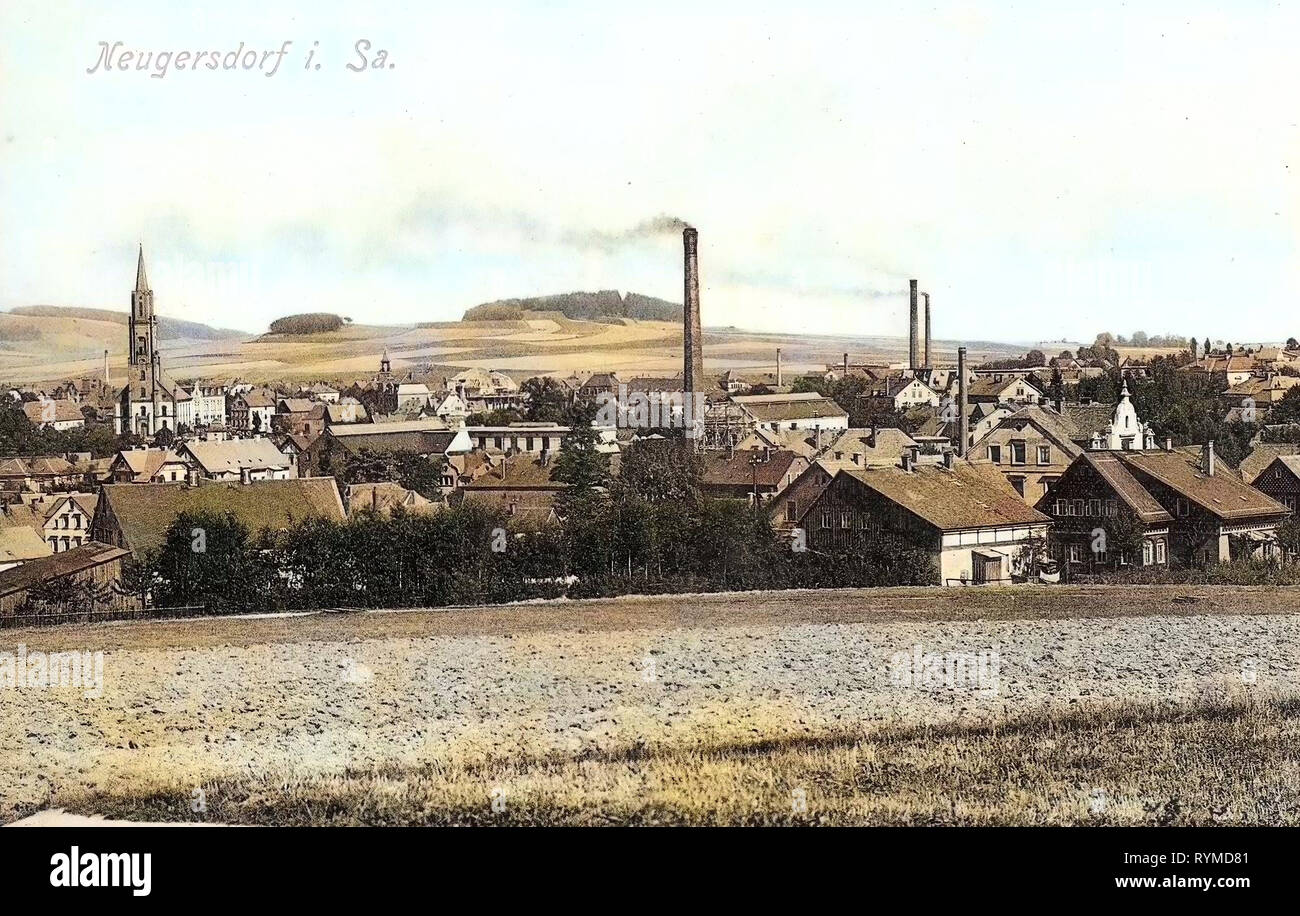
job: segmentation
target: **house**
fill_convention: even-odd
[[[463,371],[446,380],[445,387],[449,392],[455,392],[473,412],[489,412],[493,410],[522,407],[525,399],[517,382],[502,372],[478,368],[472,368]]]
[[[1259,422],[1262,417],[1258,416],[1282,400],[1288,390],[1300,383],[1300,376],[1278,375],[1265,378],[1252,376],[1237,384],[1230,386],[1220,394],[1226,408],[1242,408],[1249,412],[1249,416],[1241,418],[1247,422]]]
[[[768,505],[769,514],[775,527],[785,529],[796,527],[803,513],[821,494],[840,470],[869,467],[890,467],[900,465],[905,455],[919,451],[920,445],[910,436],[898,429],[882,427],[878,428],[852,428],[844,431],[827,445],[800,475],[772,499]]]
[[[858,398],[869,409],[903,412],[920,406],[939,407],[941,399],[940,392],[936,391],[917,378],[888,377],[871,383]]]
[[[587,403],[595,403],[601,394],[612,395],[617,394],[621,381],[615,372],[600,372],[591,375],[586,379],[578,390],[576,396],[579,401]]]
[[[1254,442],[1250,453],[1239,463],[1238,470],[1244,482],[1252,485],[1257,476],[1261,473],[1279,456],[1300,454],[1300,443],[1278,443]]]
[[[1015,491],[1030,505],[1034,505],[1048,491],[1084,449],[1072,439],[1076,431],[1061,414],[1036,404],[1031,404],[1001,418],[999,422],[975,440],[971,453],[976,458],[986,459],[1002,473]]]
[[[195,426],[212,427],[223,427],[227,425],[228,419],[227,402],[229,391],[226,383],[221,381],[200,381],[195,382],[191,389]]]
[[[452,427],[463,426],[471,412],[465,401],[456,392],[451,392],[439,401],[435,409],[435,415]]]
[[[1275,457],[1272,462],[1250,481],[1250,485],[1286,507],[1290,512],[1295,513],[1300,502],[1300,454],[1286,454]]]
[[[979,375],[968,385],[967,396],[968,402],[974,404],[985,402],[997,404],[1005,403],[1020,404],[1036,404],[1043,401],[1043,393],[1030,379],[1009,372],[990,375]]]
[[[732,449],[705,453],[699,489],[707,495],[719,498],[743,499],[760,503],[768,503],[808,469],[809,460],[789,450],[768,449],[744,451]]]
[[[276,411],[272,420],[272,429],[276,432],[299,435],[309,440],[314,439],[323,432],[327,424],[327,404],[302,398],[279,398],[277,402]]]
[[[513,529],[538,530],[557,523],[556,500],[566,485],[553,479],[554,464],[549,459],[515,458],[502,458],[490,470],[470,482],[455,495],[456,504],[474,506],[501,512]]]
[[[561,447],[564,440],[571,432],[571,427],[552,423],[539,422],[535,423],[523,422],[502,426],[470,426],[465,429],[474,449],[493,449],[504,453],[555,454]]]
[[[397,399],[396,410],[402,413],[422,410],[430,405],[430,393],[428,387],[422,383],[409,382],[400,384],[397,389]]]
[[[45,491],[75,485],[80,482],[82,474],[72,463],[63,457],[39,456],[35,457],[0,457],[0,490],[17,491]]]
[[[748,425],[779,432],[793,430],[810,430],[821,428],[824,432],[848,429],[848,413],[834,401],[815,392],[733,396],[728,401],[740,408],[744,422]]]
[[[91,529],[93,540],[128,550],[136,559],[163,546],[168,528],[180,513],[232,513],[255,536],[264,530],[279,531],[298,525],[310,517],[343,522],[344,509],[333,477],[316,477],[242,483],[203,480],[195,484],[176,483],[135,485],[111,484],[103,486]]]
[[[1259,364],[1253,356],[1241,355],[1212,354],[1203,358],[1179,367],[1176,371],[1188,373],[1221,374],[1226,380],[1226,385],[1230,387],[1241,384],[1255,374]]]
[[[95,606],[106,611],[120,610],[131,605],[134,600],[115,587],[120,580],[123,560],[129,555],[126,550],[92,542],[65,552],[33,559],[16,568],[5,568],[0,558],[0,617],[10,617],[26,605],[29,594],[37,585],[65,582],[77,585],[93,584],[100,599]]]
[[[147,483],[184,481],[188,478],[189,466],[185,457],[171,449],[140,447],[119,451],[109,466],[108,476],[114,483]]]
[[[235,481],[282,480],[297,477],[297,462],[284,453],[269,438],[255,437],[246,439],[216,440],[190,440],[179,446],[177,452],[191,468],[195,476],[211,480]]]
[[[394,482],[350,484],[344,494],[348,517],[352,518],[363,512],[371,512],[384,517],[390,517],[396,509],[415,516],[432,514],[445,508],[445,502],[435,502],[412,490],[407,489]]]
[[[85,427],[85,418],[79,405],[71,400],[44,398],[40,400],[24,402],[22,406],[23,411],[30,423],[36,427],[63,431]]]
[[[314,474],[341,472],[349,457],[367,450],[376,453],[410,452],[424,457],[437,456],[448,457],[470,451],[473,443],[465,429],[450,430],[438,418],[426,418],[422,420],[331,426],[299,454],[299,470]]]
[[[1026,504],[992,465],[959,459],[950,451],[941,461],[920,464],[907,457],[901,466],[839,470],[824,492],[804,511],[801,521],[808,549],[830,552],[871,546],[887,549],[892,546],[923,550],[932,557],[941,585],[1000,583],[1028,573],[1030,557],[1045,544],[1050,522],[1044,514]]]
[[[79,547],[89,540],[89,532],[98,498],[96,494],[80,493],[50,494],[30,505],[39,518],[41,526],[39,533],[43,539],[56,553]]]
[[[1074,461],[1050,493],[1040,499],[1037,507],[1051,515],[1058,524],[1058,538],[1065,552],[1060,558],[1074,564],[1093,565],[1103,553],[1105,563],[1119,562],[1146,565],[1191,564],[1229,560],[1242,555],[1270,554],[1274,528],[1289,514],[1286,507],[1217,465],[1212,443],[1205,445],[1200,462],[1177,450],[1086,452]],[[1112,542],[1125,532],[1118,528],[1138,529],[1119,556]],[[1096,532],[1105,532],[1104,550],[1093,550]],[[1141,548],[1133,546],[1140,535]]]
[[[323,382],[318,382],[306,389],[307,395],[312,399],[329,404],[339,403],[340,398],[340,392],[332,386]]]
[[[273,420],[277,405],[277,399],[274,393],[266,388],[248,390],[234,397],[231,403],[230,416],[230,427],[247,432],[270,432],[273,427]]]
[[[341,397],[335,402],[326,402],[325,407],[325,427],[347,424],[364,423],[369,421],[369,416],[364,405],[357,399],[353,397]]]

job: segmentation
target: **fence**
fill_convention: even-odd
[[[168,607],[127,608],[90,610],[43,610],[32,613],[17,613],[0,617],[0,629],[11,628],[52,626],[61,624],[90,623],[151,619],[165,619],[208,615],[207,606]]]

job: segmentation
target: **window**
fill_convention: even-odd
[[[1117,501],[1114,499],[1108,499],[1106,502],[1106,515],[1109,517],[1115,517],[1118,513]]]
[[[1074,499],[1072,502],[1072,510],[1071,514],[1075,516],[1084,516],[1085,502],[1083,499]]]
[[[1037,463],[1040,465],[1050,464],[1050,447],[1045,445],[1041,445],[1037,447]]]
[[[796,521],[798,517],[797,504],[797,500],[793,499],[787,500],[786,509],[786,520],[791,522]]]
[[[821,514],[821,529],[829,529],[833,526],[831,522],[832,516],[832,512],[828,509],[824,509]]]
[[[1001,447],[997,445],[989,445],[987,448],[987,458],[994,463],[1001,463]]]
[[[1190,505],[1187,499],[1179,496],[1176,500],[1176,514],[1180,517],[1185,517],[1189,515],[1190,511]]]
[[[1056,502],[1055,515],[1062,517],[1068,515],[1068,501],[1063,499],[1057,499]]]
[[[1163,539],[1155,541],[1155,556],[1157,564],[1164,564],[1166,556],[1165,552],[1166,548],[1165,541]]]
[[[1018,477],[1010,477],[1009,480],[1014,490],[1022,497],[1025,495],[1024,490],[1025,478],[1017,476]]]
[[[1153,546],[1152,541],[1144,540],[1142,550],[1142,560],[1144,566],[1151,565],[1153,558]]]
[[[1082,545],[1075,543],[1068,546],[1068,556],[1069,562],[1074,563],[1082,562]]]
[[[851,514],[846,510],[842,510],[840,513],[840,529],[851,529]]]
[[[1088,515],[1094,517],[1101,516],[1101,503],[1100,499],[1088,499]]]
[[[1014,441],[1010,443],[1010,460],[1013,465],[1024,465],[1026,462],[1026,444],[1022,441]]]

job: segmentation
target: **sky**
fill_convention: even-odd
[[[1270,342],[1300,333],[1293,315],[1300,287],[1300,135],[1292,91],[1300,82],[1300,8],[1268,3],[815,3],[720,2],[588,3],[123,2],[106,5],[6,0],[0,11],[0,309],[43,303],[126,309],[142,241],[159,314],[258,332],[282,314],[330,310],[364,323],[452,320],[477,302],[575,290],[624,289],[681,301],[681,235],[654,228],[677,217],[699,228],[703,323],[769,331],[906,335],[908,278],[932,294],[935,338],[1029,342],[1145,332]],[[149,57],[149,69],[105,69],[100,42]],[[176,69],[181,51],[203,51],[199,69]]]

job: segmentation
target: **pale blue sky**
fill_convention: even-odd
[[[489,298],[613,287],[680,299],[680,239],[618,235],[659,214],[681,216],[700,228],[705,323],[820,333],[905,333],[906,278],[917,275],[934,296],[936,336],[1024,341],[1141,330],[1255,341],[1296,335],[1299,135],[1293,93],[1299,82],[1300,12],[1273,4],[1089,3],[1049,5],[711,2],[478,4],[262,2],[66,4],[7,2],[0,11],[0,308],[41,302],[126,308],[137,240],[144,239],[160,312],[255,331],[286,312],[330,309],[369,322],[448,319]],[[105,40],[135,51],[273,50],[293,41],[280,72],[88,72]],[[354,73],[344,69],[358,38],[388,50],[392,69]],[[321,71],[302,69],[314,41]]]

